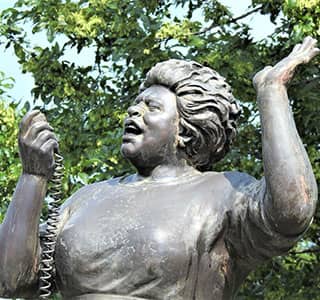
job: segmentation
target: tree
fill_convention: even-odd
[[[299,42],[304,36],[309,35],[320,39],[320,1],[292,0],[252,0],[252,8],[243,16],[233,16],[229,9],[219,1],[181,0],[120,1],[114,0],[17,0],[13,7],[1,12],[0,41],[8,47],[13,47],[18,60],[25,72],[31,72],[36,82],[32,91],[35,100],[41,98],[42,106],[60,139],[61,151],[65,157],[66,177],[64,183],[65,196],[69,195],[80,185],[132,172],[131,167],[120,158],[119,148],[122,122],[129,103],[137,94],[141,78],[156,62],[170,58],[183,58],[196,60],[217,70],[226,77],[233,87],[235,95],[243,104],[243,114],[239,128],[239,136],[232,150],[226,158],[215,166],[216,170],[242,170],[260,178],[262,174],[260,132],[254,93],[251,82],[252,75],[266,65],[274,63],[287,54],[295,43]],[[277,258],[251,276],[239,295],[239,299],[317,299],[320,282],[320,213],[318,210],[313,224],[304,240],[287,257]],[[290,87],[291,102],[298,130],[307,148],[317,179],[320,179],[320,159],[319,155],[320,117],[317,95],[319,82],[319,57],[310,64],[301,68]],[[243,21],[246,16],[256,13],[267,14],[272,21],[280,20],[273,34],[267,39],[255,42],[250,32],[250,26]],[[79,53],[90,48],[95,54],[94,60],[83,67],[66,60],[64,54],[72,49]],[[48,45],[32,45],[32,34],[46,32]],[[25,24],[32,26],[32,33],[25,30]],[[8,185],[7,196],[11,193],[12,186]],[[178,7],[180,14],[174,13]]]
[[[0,71],[0,187],[1,185],[0,194],[0,222],[2,222],[5,212],[7,206],[11,197],[12,192],[15,186],[21,171],[21,166],[18,153],[17,144],[18,121],[21,115],[17,110],[15,105],[10,102],[10,98],[7,93],[7,90],[11,88],[13,83],[13,78],[6,78],[4,73]]]

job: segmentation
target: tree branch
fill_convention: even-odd
[[[240,20],[247,17],[248,16],[260,10],[263,6],[262,4],[254,9],[245,13],[244,14],[232,19],[224,25],[229,25],[235,23]],[[195,33],[192,34],[196,35],[200,35],[205,33],[216,27],[221,26],[221,25],[213,23],[211,25],[204,29]]]

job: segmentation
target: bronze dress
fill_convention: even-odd
[[[119,178],[86,186],[73,195],[62,208],[62,223],[57,240],[55,256],[57,287],[65,299],[122,300],[136,299],[163,300],[210,300],[233,299],[240,285],[251,270],[261,263],[273,256],[286,252],[296,241],[299,237],[285,237],[276,232],[264,211],[263,202],[265,191],[264,180],[258,181],[245,174],[236,172],[218,173],[208,172],[177,179],[126,183]]]

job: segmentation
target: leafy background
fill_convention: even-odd
[[[236,16],[219,1],[213,0],[134,0],[18,0],[12,3],[12,7],[1,12],[0,19],[0,43],[13,49],[23,72],[32,74],[35,84],[32,90],[33,99],[25,103],[14,103],[10,96],[10,89],[15,81],[0,71],[0,221],[2,220],[21,169],[17,149],[16,139],[19,121],[24,112],[34,105],[45,111],[60,140],[60,148],[65,158],[64,197],[68,196],[82,185],[133,172],[132,167],[121,158],[119,151],[122,123],[127,107],[137,94],[139,83],[148,70],[157,62],[170,58],[192,59],[217,70],[228,79],[234,90],[234,94],[242,104],[243,112],[239,127],[239,135],[232,150],[223,160],[214,166],[215,170],[241,170],[257,177],[262,177],[260,126],[251,79],[256,72],[267,65],[273,64],[289,53],[290,49],[309,34],[320,41],[320,0],[252,0],[251,6],[245,15]],[[251,274],[238,295],[238,299],[320,299],[320,213],[318,209],[312,225],[305,237],[287,256],[277,257]],[[309,64],[300,68],[289,88],[290,99],[298,130],[308,152],[318,182],[320,182],[320,149],[319,56]],[[245,17],[255,13],[267,15],[276,26],[273,33],[267,38],[258,41],[254,40]],[[94,58],[87,66],[79,66],[65,58],[65,54],[72,49],[80,54],[89,49],[95,53]],[[47,44],[33,45],[32,40],[35,34],[46,32]],[[184,11],[178,16],[172,12],[177,9]]]

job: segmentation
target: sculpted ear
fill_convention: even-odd
[[[185,148],[185,144],[183,138],[180,136],[178,136],[178,147],[183,148]]]
[[[179,135],[178,138],[178,147],[183,148],[187,147],[186,146],[186,143],[190,141],[191,139],[191,137],[187,137]]]

